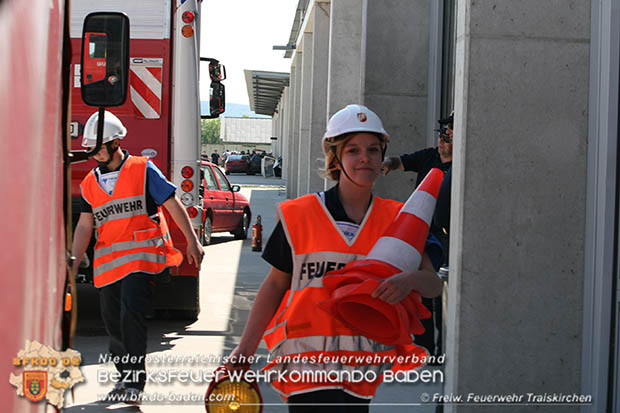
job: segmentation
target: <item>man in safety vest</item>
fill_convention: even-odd
[[[97,235],[94,253],[93,272],[94,285],[99,288],[102,318],[110,338],[109,349],[121,377],[107,397],[111,401],[125,400],[128,404],[139,402],[146,380],[145,361],[147,334],[147,327],[144,315],[151,311],[154,276],[169,267],[181,265],[183,255],[173,247],[167,224],[160,207],[164,206],[187,239],[187,255],[189,262],[199,267],[204,254],[202,247],[193,230],[188,216],[175,194],[176,186],[169,182],[152,162],[145,157],[131,156],[127,151],[120,148],[120,140],[126,136],[127,131],[119,119],[108,111],[104,116],[103,143],[101,150],[93,157],[100,165],[89,172],[80,185],[82,196],[80,217],[74,235],[72,251],[75,257],[74,271],[88,247],[94,227]],[[95,112],[85,124],[82,146],[89,148],[95,147],[98,116]]]

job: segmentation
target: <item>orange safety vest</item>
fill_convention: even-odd
[[[148,216],[146,204],[146,181],[147,157],[129,156],[122,166],[112,196],[103,190],[98,183],[93,169],[80,184],[82,195],[92,207],[97,237],[94,253],[94,285],[99,288],[115,282],[134,272],[142,272],[156,274],[171,266],[178,266],[182,261],[182,254],[174,248],[164,216],[159,207],[157,213],[159,224]]]
[[[339,228],[317,194],[309,194],[294,200],[282,202],[277,211],[293,253],[293,269],[290,287],[265,332],[264,339],[271,355],[271,361],[266,368],[275,370],[278,375],[270,375],[272,387],[286,398],[292,395],[327,389],[341,389],[357,397],[372,398],[382,379],[382,373],[390,368],[399,369],[389,357],[416,353],[421,356],[424,350],[416,346],[393,346],[383,344],[360,335],[315,305],[330,299],[330,293],[323,285],[323,276],[328,272],[345,266],[348,262],[365,257],[392,222],[403,205],[399,202],[374,197],[367,213],[355,237],[350,242]],[[361,374],[370,379],[376,376],[376,380],[359,380]],[[306,379],[300,379],[305,373]]]

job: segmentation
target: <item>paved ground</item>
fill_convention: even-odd
[[[122,404],[108,405],[97,403],[97,398],[111,389],[112,385],[104,380],[113,369],[112,363],[100,363],[99,355],[107,350],[107,338],[98,316],[97,295],[93,288],[80,289],[80,318],[78,334],[73,347],[82,353],[84,360],[82,369],[87,381],[76,387],[73,398],[67,393],[68,406],[64,411],[93,413],[114,411],[120,413],[141,411],[149,413],[170,412],[205,412],[202,401],[185,401],[177,399],[202,397],[209,383],[201,377],[216,368],[220,357],[229,353],[239,341],[256,293],[269,268],[257,252],[251,252],[251,240],[234,240],[230,234],[213,234],[213,244],[206,248],[206,255],[201,268],[201,313],[198,320],[192,324],[176,320],[151,320],[149,327],[148,354],[153,359],[146,367],[151,371],[169,372],[173,370],[192,375],[189,383],[182,383],[178,377],[169,383],[147,383],[146,393],[157,401],[143,403],[139,409]],[[241,185],[243,194],[249,198],[254,217],[260,213],[263,220],[265,241],[276,223],[274,205],[286,199],[282,179],[240,175],[229,175],[231,183]],[[370,412],[435,412],[436,405],[420,403],[424,393],[432,394],[441,392],[441,383],[427,384],[392,384],[381,385]],[[287,412],[286,407],[268,384],[260,383],[265,406],[263,412]],[[257,353],[264,357],[253,369],[261,368],[268,352],[262,343]],[[177,362],[164,362],[164,357],[176,357]],[[439,378],[442,370],[429,368]],[[191,356],[202,360],[188,360]]]

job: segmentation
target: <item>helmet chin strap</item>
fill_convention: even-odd
[[[342,171],[345,175],[351,182],[359,187],[363,187],[360,185],[353,180],[351,178],[347,173],[342,163],[338,157],[337,155],[335,146],[331,146],[331,149],[337,162],[338,162]],[[382,145],[382,154],[381,159],[384,159],[387,147],[387,145]]]
[[[99,166],[102,167],[107,167],[109,164],[113,159],[113,155],[115,151],[119,148],[112,149],[112,145],[113,141],[109,141],[111,142],[107,142],[104,144],[107,150],[108,156],[108,160],[106,161],[97,161]]]
[[[343,165],[337,155],[335,146],[331,146],[331,149],[333,153],[336,160],[340,166],[341,170],[350,181],[354,184],[360,187],[362,186],[358,184],[350,178],[350,177],[347,173]]]

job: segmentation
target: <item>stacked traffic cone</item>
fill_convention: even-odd
[[[419,319],[429,318],[431,314],[422,303],[420,293],[413,291],[399,303],[392,305],[378,298],[371,297],[372,293],[385,278],[407,270],[417,270],[421,262],[439,190],[444,175],[440,169],[433,168],[403,206],[395,219],[385,233],[376,243],[365,259],[350,262],[342,269],[328,273],[323,280],[324,286],[331,291],[331,299],[319,305],[352,329],[367,337],[384,344],[393,345],[406,345],[412,343],[411,334],[420,334],[425,331]]]

